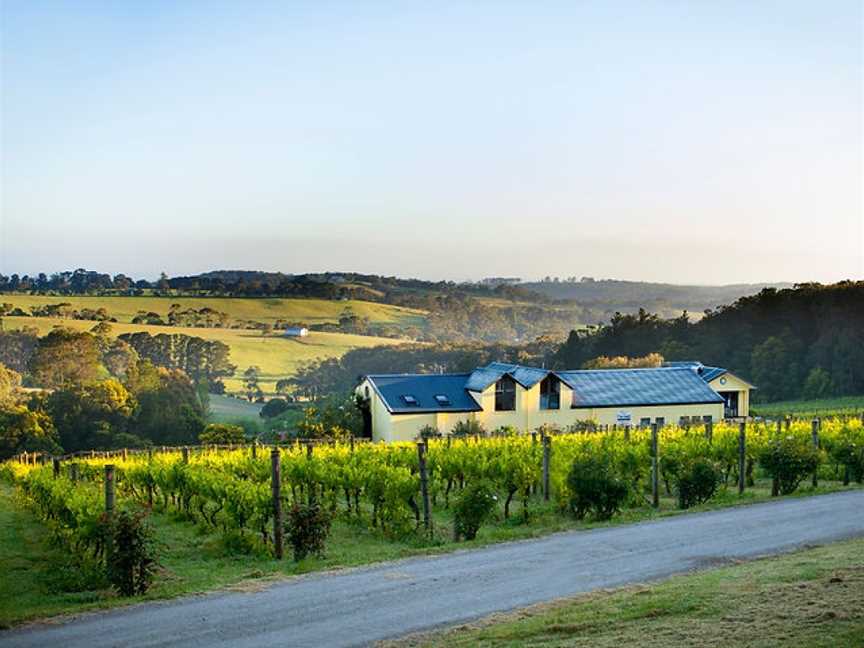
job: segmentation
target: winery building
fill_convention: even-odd
[[[578,422],[593,421],[599,424],[641,425],[744,418],[748,417],[751,384],[722,368],[705,366],[697,362],[666,363],[662,368],[554,371],[533,367],[495,362],[469,373],[449,374],[376,374],[363,377],[355,392],[365,405],[367,433],[376,441],[402,441],[415,439],[422,427],[431,426],[446,436],[459,421],[476,420],[489,432],[508,425],[526,433],[547,424],[564,429]]]

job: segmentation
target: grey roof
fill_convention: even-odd
[[[505,375],[509,375],[527,390],[545,378],[549,371],[538,368],[506,363],[493,362],[488,365],[477,369],[471,373],[466,385],[466,389],[477,392],[481,392]]]
[[[366,377],[391,413],[463,412],[478,411],[482,409],[466,389],[466,382],[471,374],[462,373],[460,374],[398,374],[370,375]],[[402,399],[406,395],[414,396],[418,405],[409,405]],[[449,405],[443,405],[436,400],[435,395],[445,395],[449,400]]]
[[[651,405],[722,403],[723,399],[690,367],[665,367],[659,368],[607,370],[583,370],[554,372],[574,391],[573,402],[574,407],[605,407]]]
[[[722,368],[716,367],[702,366],[699,373],[702,378],[705,382],[709,382],[722,375],[727,373],[727,370]]]

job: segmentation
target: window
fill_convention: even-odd
[[[515,381],[509,375],[505,375],[495,383],[495,411],[515,411]]]
[[[713,422],[713,416],[711,415],[706,415],[702,417],[703,422],[705,423],[709,423]]]
[[[364,389],[365,398],[368,400],[370,397],[370,390],[368,386],[367,385]]]
[[[651,422],[651,421],[650,417],[643,417],[645,418],[640,418],[640,422],[639,424],[641,428],[645,428],[649,426]]]
[[[655,420],[656,425],[657,423],[658,428],[663,427],[665,424],[665,418],[663,417],[659,417],[655,418]]]
[[[419,406],[419,402],[417,400],[414,396],[409,394],[401,395],[401,398],[406,405],[411,406]]]
[[[450,406],[451,404],[449,397],[443,394],[437,394],[434,398],[439,405],[444,406]]]
[[[679,427],[688,427],[690,424],[690,417],[688,416],[680,416],[679,419]]]
[[[560,408],[560,382],[556,376],[549,374],[541,381],[540,388],[540,404],[539,406],[541,410],[556,410]]]

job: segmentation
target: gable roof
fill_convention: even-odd
[[[466,382],[471,374],[462,373],[460,374],[382,374],[365,376],[381,399],[388,411],[394,413],[467,412],[483,410],[466,389]],[[402,398],[407,395],[413,396],[418,405],[408,405]],[[436,400],[436,395],[446,396],[450,405],[443,405]]]
[[[542,380],[550,371],[543,369],[513,364],[493,362],[486,366],[479,368],[472,372],[465,386],[469,391],[481,392],[500,379],[505,375],[509,375],[525,389],[529,389]]]
[[[725,374],[734,375],[725,368],[709,366],[704,365],[700,362],[696,361],[672,361],[663,363],[663,367],[689,367],[696,371],[701,378],[707,383],[712,381]],[[747,381],[735,376],[739,380],[745,383],[751,388],[756,389],[756,387]]]
[[[661,367],[663,368],[584,370],[555,372],[573,391],[573,406],[579,408],[627,406],[722,403],[723,399],[690,367]]]

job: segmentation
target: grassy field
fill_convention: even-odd
[[[787,401],[762,404],[752,404],[750,413],[755,416],[772,417],[785,415],[800,416],[825,416],[843,414],[859,414],[864,412],[864,395],[815,400]]]
[[[166,318],[170,305],[177,303],[184,309],[209,307],[227,313],[234,319],[272,323],[279,319],[298,321],[308,325],[322,323],[336,323],[342,310],[349,308],[359,317],[368,317],[372,323],[406,326],[423,326],[425,322],[425,311],[363,301],[339,301],[316,299],[185,297],[155,297],[151,296],[133,297],[111,296],[59,296],[0,294],[0,303],[10,303],[17,307],[28,309],[32,306],[63,303],[70,303],[74,309],[88,308],[92,309],[105,308],[109,314],[120,322],[130,323],[139,310],[152,311]]]
[[[233,397],[211,394],[209,397],[210,421],[223,423],[236,421],[242,419],[260,420],[259,414],[263,406],[257,403],[253,403]]]
[[[171,513],[154,512],[151,517],[160,558],[160,567],[156,582],[144,599],[160,599],[226,587],[252,589],[263,587],[271,580],[303,573],[482,546],[491,543],[537,537],[553,532],[616,525],[681,514],[673,498],[663,496],[659,512],[647,507],[626,510],[609,523],[582,522],[560,516],[551,504],[544,504],[540,498],[532,503],[531,522],[526,524],[518,514],[505,522],[499,511],[498,520],[483,526],[475,541],[457,543],[452,540],[453,517],[449,511],[434,510],[435,540],[425,541],[413,537],[402,540],[389,539],[368,527],[368,520],[358,521],[341,514],[335,519],[325,558],[308,558],[298,564],[289,559],[279,562],[261,552],[239,553],[217,533],[207,531]],[[7,627],[36,618],[128,604],[137,600],[120,599],[105,587],[88,588],[81,580],[67,553],[53,548],[45,528],[33,515],[14,500],[14,490],[0,482],[0,574],[0,627]],[[760,481],[741,496],[733,489],[719,493],[710,503],[690,510],[707,510],[770,500],[770,484]],[[838,483],[823,482],[818,489],[803,487],[798,491],[801,496],[842,490]]]
[[[242,384],[240,376],[247,367],[257,364],[261,369],[261,385],[265,392],[273,392],[278,379],[292,376],[300,365],[314,360],[340,356],[354,348],[399,344],[404,341],[385,338],[334,333],[314,332],[303,338],[285,338],[278,334],[263,334],[258,331],[236,329],[196,328],[138,325],[123,323],[111,324],[113,335],[142,331],[155,335],[176,333],[224,342],[231,348],[231,362],[238,366],[236,377],[225,381],[227,389],[232,392],[240,391]],[[92,321],[23,317],[3,317],[4,327],[8,330],[34,326],[43,335],[59,324],[81,330],[89,330],[95,325]]]
[[[675,577],[654,585],[639,585],[611,591],[601,591],[493,617],[455,630],[384,644],[393,648],[400,646],[453,648],[468,647],[497,648],[531,646],[535,648],[620,648],[628,646],[663,648],[705,646],[828,648],[859,648],[864,645],[864,538],[777,557],[738,564],[696,574]]]

